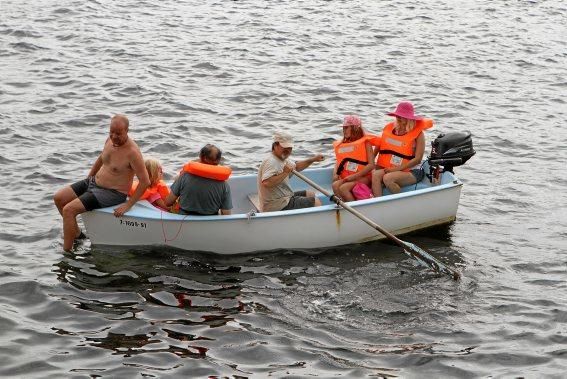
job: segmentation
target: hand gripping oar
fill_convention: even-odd
[[[444,273],[452,276],[454,280],[460,279],[460,273],[449,268],[424,250],[414,244],[401,240],[347,204],[338,197],[331,194],[319,185],[295,170],[292,172],[299,178],[320,192],[327,196],[333,201],[378,231],[401,247],[402,247],[405,253],[419,262],[423,265],[430,268],[439,273]]]

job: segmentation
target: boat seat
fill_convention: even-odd
[[[258,212],[260,212],[261,207],[260,206],[259,197],[257,193],[251,193],[247,196],[250,202],[254,207],[254,209]]]

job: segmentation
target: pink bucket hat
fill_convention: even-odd
[[[344,118],[343,125],[341,126],[354,126],[361,127],[362,125],[362,123],[361,118],[355,115],[346,115]]]
[[[392,116],[402,117],[403,118],[413,120],[419,120],[423,119],[423,116],[415,115],[414,112],[414,108],[411,102],[400,102],[397,106],[395,111],[393,112],[388,113],[387,115]]]

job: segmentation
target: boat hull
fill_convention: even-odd
[[[123,218],[114,217],[110,208],[85,213],[82,217],[89,237],[93,245],[139,246],[168,246],[184,250],[212,252],[222,254],[234,254],[283,249],[315,249],[364,242],[385,237],[345,210],[322,199],[326,204],[320,207],[291,211],[263,213],[243,212],[247,205],[251,209],[251,203],[239,204],[241,213],[228,216],[183,216],[160,211],[144,201],[137,203]],[[453,221],[456,216],[462,183],[452,176],[444,178],[443,184],[373,199],[351,202],[351,206],[394,234],[401,234]],[[244,202],[246,198],[246,187],[235,178],[233,194],[237,201]],[[315,181],[331,173],[328,169],[306,170],[305,174]],[[248,182],[256,176],[242,176]],[[294,183],[301,187],[297,179]]]

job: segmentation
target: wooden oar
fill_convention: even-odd
[[[331,194],[319,185],[295,170],[292,172],[299,178],[320,192],[327,196],[333,201],[381,233],[396,244],[403,248],[404,252],[411,257],[415,259],[423,265],[430,268],[439,273],[444,273],[452,276],[454,280],[460,279],[460,273],[449,268],[424,250],[414,244],[401,240],[367,217],[351,207],[338,197]]]

